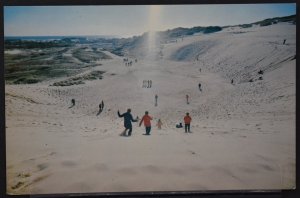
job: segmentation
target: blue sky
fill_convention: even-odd
[[[230,5],[166,5],[154,6],[138,5],[116,6],[4,6],[4,36],[52,36],[56,35],[60,36],[65,35],[113,35],[123,37],[138,35],[151,30],[165,30],[177,27],[183,27],[204,26],[217,25],[221,26],[242,24],[255,22],[263,19],[291,15],[296,13],[296,4],[291,3],[289,4],[252,4]]]

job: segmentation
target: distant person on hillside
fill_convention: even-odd
[[[159,119],[156,126],[157,126],[160,131],[162,124],[162,123],[161,119]]]
[[[147,80],[147,88],[151,88],[152,86],[152,80]]]
[[[143,121],[144,123],[144,127],[145,125],[146,134],[144,135],[150,135],[151,127],[151,123],[152,117],[148,115],[148,111],[146,111],[144,116],[142,118],[139,124],[140,127]]]
[[[190,124],[192,119],[189,115],[189,113],[186,113],[186,116],[184,117],[185,129],[185,133],[191,132],[190,131]]]
[[[158,97],[159,96],[155,95],[155,106],[157,106],[158,105],[157,100],[158,102]]]
[[[234,82],[232,78],[231,83],[232,85]]]
[[[200,91],[202,92],[201,83],[199,83],[198,86]]]
[[[97,114],[97,116],[102,112],[104,107],[104,104],[103,99],[102,101],[99,105],[99,110]]]
[[[71,108],[75,106],[75,99],[71,99],[71,106],[68,108]]]
[[[189,95],[186,95],[186,101],[188,105],[189,103]]]
[[[131,109],[128,109],[127,112],[121,115],[120,114],[119,109],[118,112],[118,116],[120,117],[124,117],[124,124],[125,130],[119,135],[122,136],[126,136],[127,129],[128,131],[129,129],[128,133],[128,136],[131,136],[132,132],[132,123],[130,122],[137,122],[137,119],[134,120],[131,114]]]
[[[261,70],[260,71],[259,69],[258,74],[263,75],[264,72]]]
[[[283,46],[286,42],[286,39],[284,39],[283,44]]]

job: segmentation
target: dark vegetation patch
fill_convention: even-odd
[[[22,40],[12,39],[8,39],[7,41],[6,39],[4,43],[5,49],[36,49],[34,48],[41,49],[57,47],[69,47],[74,45],[71,43],[62,42],[52,41],[47,42],[43,41],[32,41]]]
[[[103,78],[102,74],[106,73],[104,72],[106,71],[93,71],[87,74],[70,78],[66,80],[61,81],[53,83],[52,87],[53,86],[69,86],[83,84],[87,80],[99,80]]]
[[[100,51],[96,51],[98,50],[96,48],[92,48],[91,51],[87,51],[88,48],[87,48],[83,47],[85,48],[81,48],[75,49],[72,53],[74,57],[75,57],[81,61],[85,63],[89,63],[100,60],[105,59],[111,59],[111,57]]]
[[[36,83],[53,78],[69,76],[75,75],[80,73],[92,67],[98,66],[102,64],[89,63],[88,59],[96,60],[96,56],[102,58],[107,58],[107,55],[101,52],[98,52],[96,48],[92,49],[93,56],[89,56],[88,57],[86,53],[81,56],[87,56],[84,62],[80,62],[69,54],[68,56],[63,54],[73,49],[69,47],[49,47],[51,48],[37,49],[21,49],[21,53],[17,54],[10,54],[6,53],[4,54],[5,72],[5,79],[6,83],[11,84],[31,84]],[[79,57],[82,51],[78,51],[77,54]],[[18,49],[18,46],[14,46],[14,49]]]
[[[290,16],[282,17],[278,17],[267,19],[254,23],[252,23],[258,25],[262,26],[266,26],[279,23],[280,22],[289,22],[293,24],[296,24],[296,15],[292,15]]]

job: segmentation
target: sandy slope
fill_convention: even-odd
[[[293,188],[295,184],[295,66],[295,26],[287,24],[278,24],[273,26],[242,29],[226,29],[219,33],[187,37],[177,43],[170,43],[163,46],[163,59],[154,60],[140,59],[130,67],[125,67],[121,57],[113,56],[112,60],[101,61],[102,65],[92,69],[106,71],[102,80],[85,82],[87,84],[67,87],[58,87],[48,86],[52,81],[34,85],[6,85],[7,147],[7,156],[8,192],[12,194],[33,193],[101,192],[140,191],[258,189],[272,189]],[[123,130],[123,120],[117,117],[117,109],[124,113],[127,108],[132,108],[132,115],[141,117],[146,109],[154,118],[151,136],[143,136],[144,128],[133,123],[133,137],[120,137],[119,133]],[[192,119],[192,133],[186,135],[182,129],[176,129],[174,124],[181,122],[186,112],[190,112]],[[102,99],[106,105],[104,111],[97,117],[98,105]],[[153,80],[152,88],[142,88],[143,80]],[[159,117],[164,124],[162,130],[158,130],[155,125]],[[76,99],[76,106],[69,109],[71,97]],[[259,80],[258,69],[264,69],[263,80]],[[158,94],[158,107],[154,106],[154,94]],[[186,93],[190,95],[190,104],[186,105],[185,98]],[[203,87],[202,93],[197,89],[200,81]],[[281,44],[284,38],[288,40],[286,45]],[[234,86],[229,82],[234,79]],[[251,78],[255,82],[248,82]]]

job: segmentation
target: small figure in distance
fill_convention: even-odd
[[[190,124],[192,119],[189,115],[189,113],[186,113],[186,116],[184,117],[185,129],[185,133],[191,132],[190,131]]]
[[[152,117],[150,116],[149,115],[148,111],[146,111],[144,116],[142,118],[139,124],[140,127],[143,121],[144,123],[144,127],[145,125],[146,134],[144,135],[150,135],[151,127],[151,123]]]
[[[131,136],[132,132],[132,123],[130,122],[137,122],[137,119],[134,120],[131,114],[131,109],[127,109],[127,112],[122,114],[122,116],[119,111],[118,109],[118,116],[120,117],[124,117],[124,124],[125,130],[119,135],[122,136],[126,136],[127,129],[128,131],[129,129],[128,134],[128,136]]]
[[[97,116],[102,112],[104,107],[104,104],[103,99],[102,101],[99,105],[99,110],[97,114]]]
[[[260,71],[259,69],[258,74],[263,75],[264,72],[261,70]]]
[[[234,82],[232,78],[231,80],[231,84],[235,83]]]
[[[286,42],[286,39],[284,39],[283,44],[283,46]]]
[[[157,106],[158,105],[157,100],[158,102],[158,95],[156,93],[155,98],[155,106]]]
[[[199,90],[201,92],[202,92],[201,83],[198,84]]]
[[[176,128],[183,128],[182,123],[180,123],[176,125]]]
[[[68,108],[71,108],[75,106],[75,99],[71,99],[71,106]]]
[[[161,127],[163,123],[162,122],[160,118],[157,123],[157,126],[160,131],[161,129]]]
[[[188,105],[189,103],[189,95],[187,93],[186,97],[186,101]]]

